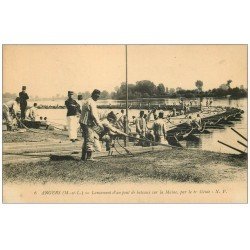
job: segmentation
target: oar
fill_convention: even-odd
[[[218,140],[219,143],[228,147],[243,154],[245,154],[247,153],[243,151],[233,147],[225,143]]]
[[[231,128],[234,132],[247,141],[248,141],[246,137],[245,137],[233,128]]]
[[[243,143],[242,142],[237,140],[237,142],[247,148],[249,147]]]

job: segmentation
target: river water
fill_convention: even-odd
[[[202,134],[197,136],[197,140],[193,141],[181,141],[181,144],[185,147],[192,148],[196,148],[204,150],[219,152],[230,153],[234,153],[239,154],[235,151],[217,142],[219,140],[228,144],[245,152],[245,147],[238,143],[237,141],[240,141],[246,144],[246,142],[234,132],[231,130],[231,126],[247,138],[247,98],[240,99],[236,100],[232,100],[228,98],[224,99],[213,99],[213,106],[236,107],[244,110],[243,118],[239,121],[233,123],[235,124],[229,126],[225,126],[225,129],[221,130],[209,130],[212,132],[209,134]],[[47,120],[57,124],[60,128],[66,125],[66,109],[39,109],[38,114],[43,117],[45,116],[49,119]],[[60,100],[58,101],[41,101],[37,104],[50,105],[64,105],[64,100]],[[129,110],[129,119],[131,120],[133,116],[138,116],[139,110],[132,109],[134,110]],[[167,99],[163,101],[165,104],[169,104],[178,103],[180,99]],[[103,100],[98,103],[103,104],[113,104],[121,101],[109,100]],[[99,109],[101,116],[111,110]],[[120,110],[112,110],[116,113],[119,113]],[[203,101],[204,105],[206,102],[206,97]],[[168,110],[164,113],[167,114]],[[30,102],[29,105],[33,105]],[[156,102],[156,100],[153,101]],[[144,112],[147,113],[147,111]]]

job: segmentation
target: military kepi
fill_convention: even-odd
[[[72,91],[68,91],[68,95],[73,95],[75,93]]]
[[[80,94],[79,96],[78,94],[78,100],[82,100],[83,98],[84,97]]]
[[[22,90],[26,90],[26,86],[22,86]]]

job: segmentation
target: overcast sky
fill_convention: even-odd
[[[72,90],[76,92],[92,91],[95,87],[104,90],[113,91],[116,86],[125,81],[125,47],[122,45],[5,45],[3,49],[3,92],[19,93],[22,85],[27,85],[27,91],[30,95],[44,97],[49,97],[57,94],[66,95],[68,90]],[[202,80],[204,83],[204,90],[216,87],[230,79],[233,80],[232,87],[243,85],[247,86],[247,45],[128,45],[128,82],[133,83],[140,80],[152,80],[155,84],[162,83],[167,87],[172,88],[181,87],[185,89],[195,89],[195,80]]]

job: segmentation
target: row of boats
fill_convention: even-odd
[[[197,140],[197,135],[203,134],[207,134],[212,133],[212,130],[217,129],[223,129],[227,126],[232,125],[237,121],[240,121],[244,112],[243,110],[236,108],[209,107],[202,110],[198,112],[192,112],[186,115],[181,115],[173,117],[167,117],[166,120],[170,124],[167,134],[167,140],[170,145],[175,146],[181,147],[180,141],[185,140]],[[48,124],[44,121],[23,121],[24,125],[29,128],[44,129],[48,129]],[[189,119],[190,115],[193,117],[197,116],[199,113],[201,120],[200,126],[197,126],[197,123],[190,124],[190,120]],[[57,128],[56,124],[54,127]],[[133,132],[131,135],[133,136]]]
[[[197,140],[197,135],[202,134],[207,134],[212,133],[212,130],[217,129],[225,129],[225,126],[229,126],[234,124],[234,122],[242,120],[242,115],[244,111],[237,108],[232,108],[220,109],[216,108],[218,109],[214,111],[208,110],[204,110],[201,114],[203,113],[200,126],[198,126],[195,124],[190,124],[185,117],[179,118],[179,122],[173,122],[173,120],[178,120],[175,118],[169,119],[170,123],[172,119],[172,122],[177,126],[167,131],[167,139],[170,145],[177,146],[181,147],[180,141],[185,140]]]

